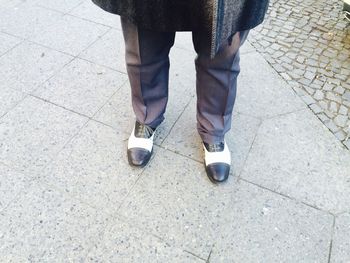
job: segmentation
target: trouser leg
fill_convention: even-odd
[[[197,127],[199,134],[204,142],[209,143],[215,143],[222,142],[226,133],[230,131],[233,107],[235,102],[237,86],[237,80],[240,70],[239,60],[240,62],[239,49],[244,42],[249,32],[248,30],[236,33],[221,46],[214,58],[210,59],[210,35],[202,32],[193,32],[193,41],[197,56],[195,60],[197,79],[196,85],[197,99]]]
[[[157,32],[141,29],[123,17],[121,21],[125,43],[125,57],[128,75],[131,88],[132,98],[132,105],[137,121],[155,128],[164,120],[164,114],[168,99],[169,59],[169,52],[174,43],[175,32]]]

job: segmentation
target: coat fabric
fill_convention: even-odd
[[[262,22],[268,7],[269,0],[92,0],[96,5],[109,12],[123,16],[141,28],[158,31],[202,31],[208,34],[211,40],[211,54],[213,57],[221,44],[236,32],[253,28]]]

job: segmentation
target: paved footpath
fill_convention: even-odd
[[[54,1],[40,0],[0,0],[0,262],[335,262],[350,262],[350,154],[258,52],[248,42],[242,49],[242,68],[232,130],[227,136],[227,142],[232,150],[233,171],[228,182],[219,186],[213,185],[206,177],[202,162],[203,154],[195,127],[195,76],[193,62],[194,54],[189,33],[179,33],[171,55],[170,99],[166,118],[156,139],[155,154],[149,165],[143,169],[134,169],[128,166],[125,150],[133,118],[130,102],[130,94],[123,59],[123,41],[117,17],[102,12],[87,0]]]
[[[250,42],[286,81],[334,135],[350,150],[350,22],[345,19],[342,10],[343,1],[333,0],[271,0],[267,18],[264,23],[252,31]]]

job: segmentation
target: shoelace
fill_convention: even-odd
[[[223,151],[224,147],[224,143],[220,142],[222,143],[212,144],[207,144],[208,147],[207,148],[208,151],[211,152],[219,152]]]
[[[137,122],[136,129],[136,133],[135,135],[136,137],[149,138],[151,137],[154,131],[150,126],[145,125],[138,123]]]

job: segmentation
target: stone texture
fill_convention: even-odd
[[[21,193],[28,185],[31,180],[31,178],[24,175],[0,163],[0,197],[1,195],[0,204],[0,211],[1,211],[7,207],[12,201],[16,199],[17,195]]]
[[[101,65],[106,66],[124,73],[126,73],[125,58],[124,60],[125,54],[124,40],[121,31],[112,29],[106,34],[98,40],[80,55],[80,57]],[[101,52],[101,50],[108,50],[108,52]]]
[[[108,13],[101,9],[97,6],[90,0],[84,0],[83,3],[78,6],[71,11],[70,14],[90,21],[100,24],[115,28],[121,30],[121,27],[120,20],[119,16]]]
[[[251,151],[249,155],[241,177],[255,183],[322,209],[334,212],[341,212],[349,209],[350,183],[349,185],[350,169],[350,153],[339,145],[335,139],[309,111],[299,111],[299,112],[272,119],[264,122],[259,130]]]
[[[0,34],[0,56],[1,56],[17,45],[22,41],[21,39],[7,34],[1,33]]]
[[[107,68],[79,59],[75,59],[61,71],[39,88],[33,92],[34,95],[61,106],[79,113],[92,117],[127,80],[126,75],[119,73]]]
[[[53,10],[49,10],[41,7],[32,5],[32,3],[27,2],[27,3],[1,9],[0,12],[0,31],[16,36],[23,38],[31,37],[35,34],[40,34],[45,28],[49,28],[62,17],[62,13]]]
[[[84,127],[76,137],[68,143],[52,163],[51,163],[37,176],[41,181],[53,186],[61,189],[73,196],[99,209],[108,213],[115,214],[126,195],[137,179],[142,170],[130,167],[127,160],[126,153],[126,145],[127,136],[119,131],[93,121],[90,121],[88,125]]]
[[[193,72],[194,68],[192,57],[192,54],[185,50],[178,49],[174,49],[171,54],[171,61],[174,61],[174,66],[170,69],[169,92],[169,98],[164,122],[158,127],[155,139],[156,144],[160,145],[169,133],[175,123],[187,105],[193,97],[195,92],[195,86],[194,81],[188,72]],[[120,89],[108,102],[94,118],[117,129],[120,129],[130,135],[130,133],[134,124],[135,117],[132,109],[130,85],[128,83]],[[188,63],[181,67],[177,64],[181,64],[181,60],[176,59],[181,54],[186,54],[186,60]],[[178,96],[178,94],[182,94],[182,96]]]
[[[172,261],[170,262],[205,262],[205,261],[188,253],[176,248],[170,246],[160,239],[152,235],[143,232],[139,229],[131,226],[125,222],[119,221],[106,229],[102,238],[96,242],[86,260],[89,262],[159,262],[159,263]]]
[[[335,121],[339,114],[336,110],[333,114],[328,114],[321,104],[328,104],[335,102],[349,109],[350,104],[345,97],[350,88],[346,85],[350,79],[349,63],[344,61],[350,61],[350,40],[347,28],[347,24],[341,12],[343,2],[334,0],[330,1],[324,0],[313,1],[291,0],[271,0],[265,22],[251,32],[249,40],[254,48],[260,52],[263,56],[283,78],[287,81],[291,78],[302,86],[302,89],[314,98],[327,116],[337,128],[330,130],[334,133],[341,131],[349,135],[341,122]],[[310,104],[309,98],[305,103]],[[270,48],[276,52],[271,52]],[[349,115],[346,120],[350,120]]]
[[[65,15],[55,23],[45,28],[38,33],[34,34],[30,39],[38,43],[59,51],[61,51],[75,56],[83,51],[109,30],[109,27],[102,25],[97,25],[94,23],[71,16]]]
[[[28,93],[32,92],[33,90],[37,88],[72,59],[72,57],[50,49],[28,42],[24,42],[7,53],[0,58],[0,77],[2,81],[0,83],[0,90],[8,89],[9,88],[14,89]]]
[[[349,240],[350,232],[350,215],[349,213],[346,213],[339,215],[336,217],[334,234],[333,240],[332,253],[330,260],[330,262],[339,263],[345,263],[350,261],[350,238]]]
[[[0,161],[16,169],[23,171],[33,172],[32,176],[51,160],[70,138],[74,136],[87,120],[87,119],[78,115],[37,99],[31,97],[27,97],[13,109],[0,119]]]
[[[75,7],[76,7],[84,1],[82,0],[62,0],[56,1],[38,0],[34,0],[35,4],[48,9],[53,9],[60,12],[66,13],[70,11]]]
[[[48,188],[37,183],[32,183],[31,187],[26,188],[5,210],[0,213],[0,253],[2,258],[6,258],[11,257],[23,259],[27,262],[38,262],[43,260],[51,262],[61,262],[65,261],[82,262],[86,256],[91,247],[109,222],[108,218],[104,214],[78,202],[67,198],[61,193],[51,188]]]
[[[200,137],[197,131],[196,122],[196,106],[195,99],[193,99],[176,124],[167,138],[162,145],[165,148],[177,153],[180,153],[200,162],[203,162],[204,154]],[[258,119],[245,115],[239,114],[235,114],[232,119],[232,130],[226,134],[225,139],[231,151],[231,158],[232,164],[231,175],[238,175],[241,170],[255,136],[259,126],[260,122]]]
[[[222,202],[227,202],[226,206],[217,212],[215,220],[216,227],[214,228],[217,235],[211,256],[209,262],[327,262],[331,236],[333,220],[332,216],[270,192],[242,181],[234,185],[230,196],[223,195]]]
[[[180,247],[195,254],[196,255],[206,259],[211,249],[216,235],[211,226],[208,216],[214,215],[214,208],[217,200],[222,200],[222,192],[207,179],[204,171],[203,164],[193,161],[162,149],[160,149],[153,161],[143,174],[124,202],[119,213],[131,223],[159,237],[172,246]]]
[[[10,110],[18,103],[23,99],[25,98],[26,94],[25,94],[22,92],[6,87],[1,87],[0,90],[0,102],[1,100],[0,109],[0,118],[4,115]]]
[[[260,55],[254,52],[252,52],[241,56],[241,75],[239,76],[238,83],[236,111],[257,117],[264,118],[295,111],[305,107],[303,103],[288,86],[286,82],[282,81],[280,77],[273,71]]]
[[[350,149],[350,119],[344,128],[336,125],[334,119],[338,115],[349,116],[350,100],[345,99],[350,86],[347,82],[350,71],[346,23],[339,18],[341,2],[272,0],[266,22],[250,32],[249,40],[242,48],[242,74],[239,78],[237,105],[231,131],[225,136],[232,151],[232,174],[225,184],[214,185],[207,179],[202,162],[202,151],[195,125],[195,96],[196,78],[193,60],[195,56],[190,33],[178,33],[171,55],[169,102],[164,123],[158,129],[154,157],[145,169],[129,168],[126,156],[126,143],[134,121],[130,101],[130,88],[127,83],[118,88],[126,78],[119,18],[102,11],[88,0],[74,0],[44,1],[0,0],[0,238],[0,262],[141,262],[327,262],[331,251],[330,262],[348,262],[349,227],[349,210],[349,153],[330,132],[328,128]],[[318,90],[325,95],[310,106],[327,128],[320,123],[297,96],[310,95],[314,100]],[[50,102],[33,97],[34,90],[44,96]],[[335,229],[331,229],[334,218],[327,210],[336,213]],[[92,116],[97,122],[80,114]],[[74,57],[55,50],[71,53]],[[108,48],[110,53],[100,51]]]

